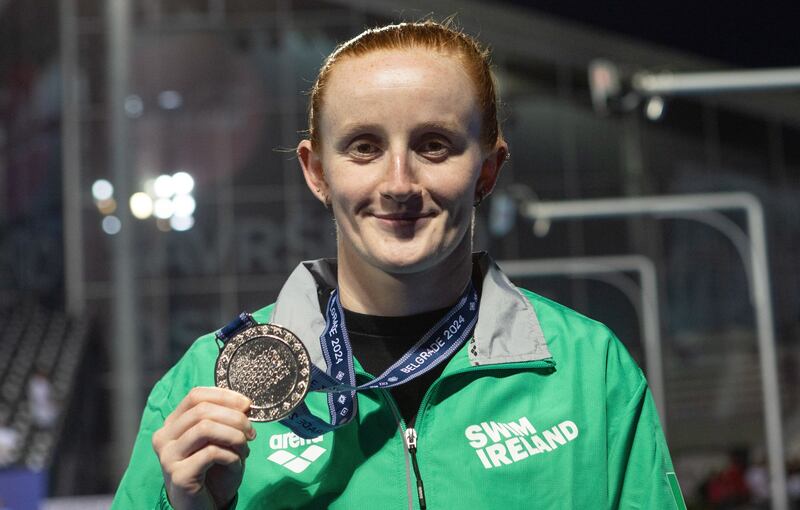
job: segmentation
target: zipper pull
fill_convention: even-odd
[[[414,428],[407,428],[404,433],[407,447],[410,453],[415,453],[417,448],[417,436],[416,432]]]
[[[419,469],[416,456],[417,448],[417,434],[414,428],[407,428],[404,433],[406,445],[410,455],[413,469],[415,474],[420,510],[426,510],[426,502],[424,488]]]

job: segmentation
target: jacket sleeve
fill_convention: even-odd
[[[151,443],[153,433],[162,427],[165,418],[171,411],[172,406],[168,406],[169,381],[166,376],[153,389],[147,401],[128,467],[119,486],[111,507],[114,510],[143,510],[147,509],[172,510],[166,495],[161,468]]]
[[[171,368],[155,386],[148,397],[144,410],[128,467],[119,486],[112,504],[112,510],[173,510],[166,495],[161,467],[152,445],[152,437],[155,431],[162,427],[165,419],[175,408],[193,386],[213,386],[213,370],[208,370],[207,351],[214,349],[213,340],[204,337],[197,341],[176,365]]]
[[[610,509],[686,510],[653,399],[643,374],[616,338],[618,352],[611,352],[608,369],[609,395],[607,403],[608,435],[608,470]]]

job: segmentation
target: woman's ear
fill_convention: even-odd
[[[509,155],[507,142],[500,140],[492,151],[487,154],[482,164],[481,169],[476,185],[474,201],[476,205],[492,192],[499,176],[500,170]]]
[[[302,140],[297,147],[297,154],[303,173],[307,185],[313,194],[327,207],[328,205],[328,188],[325,180],[321,157],[314,149],[311,140]]]

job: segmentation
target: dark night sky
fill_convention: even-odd
[[[789,67],[800,66],[800,1],[785,1],[764,0],[760,2],[735,0],[697,0],[690,2],[677,0],[670,2],[647,0],[503,0],[508,2],[576,22],[722,61],[738,67]]]

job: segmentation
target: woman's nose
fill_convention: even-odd
[[[381,195],[389,199],[399,202],[405,202],[420,193],[420,189],[416,177],[412,162],[407,151],[399,151],[391,154],[380,191]]]

